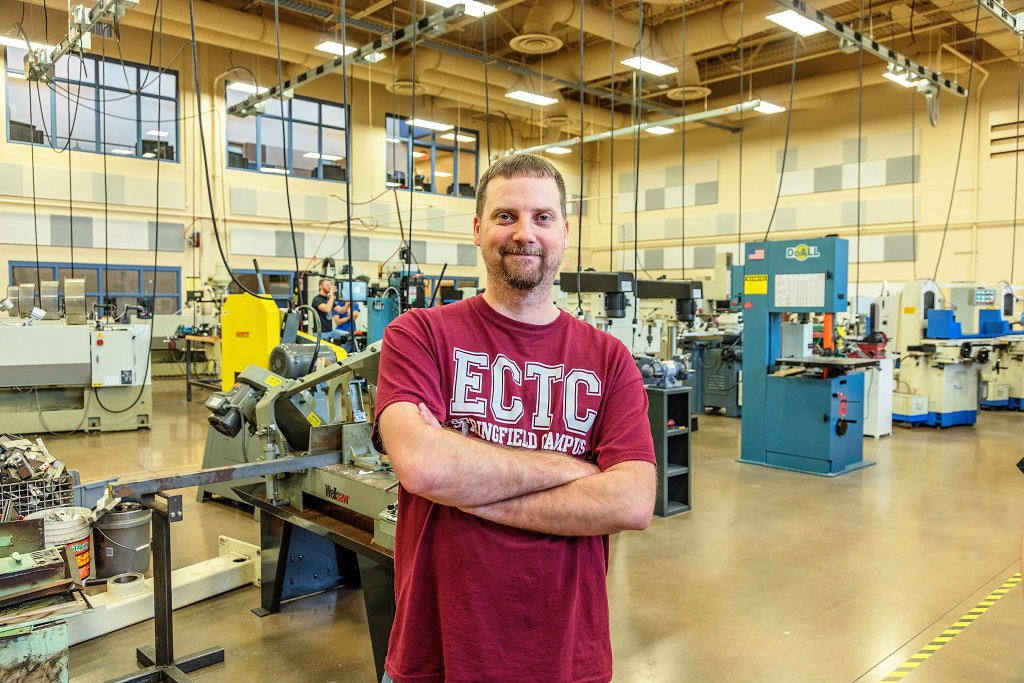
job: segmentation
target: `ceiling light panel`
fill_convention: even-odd
[[[416,118],[408,122],[410,126],[426,128],[431,130],[440,131],[445,131],[453,129],[454,125],[435,122],[423,119]]]
[[[465,14],[478,18],[495,11],[495,7],[473,0],[429,0],[434,4],[444,7],[451,7],[460,3],[465,5]]]
[[[324,40],[317,44],[314,48],[316,50],[327,53],[342,56],[350,54],[357,51],[357,48],[345,45],[344,44],[329,40]]]
[[[678,72],[677,68],[667,65],[645,57],[638,56],[623,60],[622,64],[638,70],[658,76],[664,76]]]
[[[754,107],[754,110],[764,114],[773,114],[786,111],[785,107],[780,106],[766,101],[762,101],[758,106]]]
[[[572,153],[573,149],[566,147],[555,147],[544,150],[549,153],[558,154],[568,154]]]
[[[227,88],[233,90],[249,94],[262,94],[268,91],[269,89],[265,87],[260,87],[253,84],[242,82],[233,82],[228,84]]]
[[[803,17],[792,10],[787,10],[769,15],[765,18],[801,36],[805,37],[824,32],[826,28],[817,23]]]
[[[555,98],[520,90],[506,92],[505,96],[509,98],[540,106],[548,106],[559,101]]]
[[[644,129],[646,132],[657,135],[664,135],[671,134],[676,132],[674,128],[663,126],[650,126]]]

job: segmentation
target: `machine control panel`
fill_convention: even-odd
[[[996,306],[996,292],[994,289],[980,288],[974,289],[974,305],[979,306]]]

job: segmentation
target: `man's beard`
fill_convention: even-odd
[[[490,271],[509,286],[519,290],[532,290],[544,282],[546,277],[554,269],[548,262],[548,252],[542,248],[530,248],[509,244],[498,248],[498,261]],[[527,269],[514,267],[505,261],[505,256],[527,255],[539,257],[539,263],[534,267]]]

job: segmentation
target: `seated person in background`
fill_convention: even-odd
[[[336,331],[348,332],[349,336],[347,340],[341,344],[349,353],[353,353],[356,349],[354,341],[355,331],[355,321],[358,317],[360,312],[359,304],[356,302],[352,302],[352,311],[350,314],[348,301],[338,301],[333,308],[333,320]]]
[[[311,306],[319,313],[321,339],[328,341],[338,341],[344,334],[344,330],[333,330],[332,311],[335,307],[337,287],[330,278],[321,278],[319,285],[319,294],[313,298]]]

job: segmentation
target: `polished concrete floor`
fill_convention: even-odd
[[[865,459],[878,464],[833,480],[737,463],[739,420],[706,415],[693,437],[693,510],[686,514],[654,521],[645,533],[622,533],[613,539],[609,581],[616,682],[626,683],[692,681],[879,682],[953,624],[1018,571],[1024,514],[1024,476],[1013,466],[1023,453],[1024,413],[982,413],[976,428],[897,430],[893,437],[865,440]],[[184,654],[219,643],[227,649],[226,662],[194,674],[196,681],[371,682],[374,676],[362,599],[357,591],[342,590],[287,604],[282,613],[261,619],[248,611],[259,603],[258,588],[246,587],[176,612],[177,652]],[[118,475],[123,479],[191,470],[201,464],[206,428],[203,392],[187,405],[182,381],[160,380],[154,386],[155,413],[151,431],[47,438],[49,449],[82,472],[84,481]],[[1019,636],[1024,619],[1021,588],[1014,588],[905,678],[913,683],[967,681],[1024,682],[1024,653]],[[179,567],[215,555],[219,534],[256,542],[259,529],[248,512],[215,503],[196,504],[192,491],[185,491],[185,521],[173,526],[174,564]],[[73,679],[85,682],[102,681],[134,670],[134,647],[153,642],[149,622],[73,647],[71,653]]]

